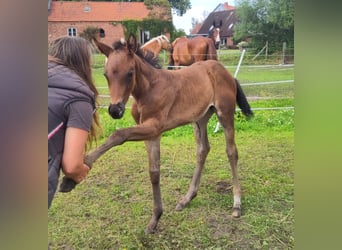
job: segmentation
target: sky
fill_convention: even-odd
[[[233,0],[191,0],[191,2],[192,8],[185,13],[182,17],[180,17],[175,14],[173,16],[173,22],[177,30],[178,29],[183,29],[188,35],[190,32],[191,27],[192,29],[192,25],[191,21],[192,17],[199,20],[199,21],[203,21],[204,17],[203,18],[203,14],[206,10],[208,14],[212,12],[220,3],[228,2],[229,5],[235,6],[235,1]]]

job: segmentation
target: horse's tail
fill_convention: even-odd
[[[217,60],[217,52],[213,41],[212,40],[211,38],[209,42],[208,40],[207,47],[207,60]]]
[[[243,114],[247,117],[253,117],[254,115],[252,111],[245,95],[238,80],[235,77],[235,81],[237,88],[236,101]]]
[[[166,69],[170,70],[174,69],[173,65],[174,67],[173,51],[173,46],[171,46],[171,48],[169,50],[169,61],[168,68]]]

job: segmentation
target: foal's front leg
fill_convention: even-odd
[[[146,148],[148,153],[149,163],[149,170],[150,180],[152,185],[153,197],[153,212],[152,217],[150,221],[145,230],[146,235],[154,232],[157,226],[159,219],[163,212],[161,195],[160,186],[160,142],[161,136],[154,140],[145,141]]]
[[[155,124],[151,122],[148,124],[140,125],[133,127],[120,129],[111,134],[105,142],[85,156],[84,161],[88,166],[92,166],[93,163],[108,150],[115,146],[120,145],[127,141],[139,141],[148,140],[152,137],[154,137],[160,134],[160,132],[156,126],[153,125]]]

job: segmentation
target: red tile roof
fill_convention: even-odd
[[[234,10],[235,8],[235,7],[228,4],[228,2],[225,2],[224,4],[224,8],[227,10]]]
[[[195,26],[195,28],[194,26],[190,33],[191,34],[198,34],[198,32],[201,28],[203,24],[204,23],[197,23]]]
[[[146,17],[150,12],[144,4],[143,2],[90,2],[86,1],[80,2],[71,2],[51,1],[51,11],[48,17],[48,21],[120,21],[130,19],[137,20],[141,20]]]

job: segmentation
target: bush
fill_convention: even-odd
[[[249,43],[245,41],[242,41],[237,44],[237,45],[239,49],[241,49],[249,47]]]

